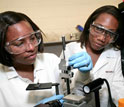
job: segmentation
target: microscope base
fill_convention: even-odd
[[[70,94],[68,95],[63,98],[65,102],[64,102],[63,106],[66,107],[87,107],[86,104],[86,102],[84,100],[85,97],[83,96],[79,96]]]
[[[66,107],[87,107],[85,102],[84,102],[80,104],[75,104],[64,102],[63,106]]]

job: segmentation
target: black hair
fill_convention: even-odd
[[[7,66],[13,66],[13,64],[12,55],[7,52],[5,48],[6,36],[7,30],[8,32],[8,27],[21,21],[27,21],[31,26],[34,31],[39,30],[40,30],[38,26],[26,15],[23,13],[11,11],[8,11],[0,13],[0,63],[1,63]],[[41,33],[41,43],[38,48],[38,49],[39,52],[43,52],[44,47],[43,46],[43,38]]]
[[[119,35],[119,36],[123,35],[120,33],[123,31],[122,24],[122,19],[121,14],[119,10],[119,9],[114,6],[110,5],[105,5],[107,6],[103,6],[95,10],[89,17],[86,22],[84,26],[84,29],[82,33],[78,42],[81,42],[81,48],[83,44],[88,42],[89,36],[89,30],[90,26],[101,14],[106,13],[110,14],[115,17],[118,21],[119,25],[117,31],[116,31]],[[119,49],[119,41],[118,40],[120,39],[117,40],[113,43],[112,44],[113,46]]]

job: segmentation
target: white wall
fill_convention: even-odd
[[[122,2],[122,0],[0,0],[0,12],[7,11],[5,10],[10,10],[22,12],[26,13],[31,18],[35,21],[36,25],[37,23],[41,29],[46,33],[47,37],[47,38],[43,39],[46,41],[44,42],[55,41],[59,41],[61,36],[62,35],[66,35],[67,39],[69,39],[69,35],[72,33],[76,33],[78,31],[74,28],[77,27],[75,26],[79,24],[83,26],[88,16],[97,8],[101,6],[109,4],[117,6],[118,4]]]

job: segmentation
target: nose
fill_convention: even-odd
[[[98,39],[102,42],[104,43],[106,39],[105,35],[104,34],[100,34],[99,38]]]
[[[29,43],[26,44],[26,48],[25,46],[27,52],[32,51],[34,51],[35,47],[34,44],[33,44],[29,42]]]

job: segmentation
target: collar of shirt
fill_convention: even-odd
[[[41,58],[43,58],[43,55],[39,56],[41,57],[38,56],[37,55],[36,60],[34,64],[34,76],[37,74],[35,73],[41,70],[45,69],[45,67]],[[9,81],[9,79],[11,79],[15,78],[20,77],[16,71],[14,67],[10,67],[4,66],[5,71]]]
[[[14,78],[18,77],[19,76],[16,71],[14,67],[9,67],[5,66],[5,71],[8,78],[8,80]]]
[[[115,48],[110,45],[107,47],[106,47],[102,53],[102,56],[106,57],[105,56],[108,58],[117,58],[119,54],[117,53],[120,52],[119,50]]]
[[[44,59],[44,55],[42,54],[38,55],[40,54],[37,54],[36,60],[34,64],[34,71],[36,71],[37,73],[37,71],[45,69],[44,62],[43,57]]]

